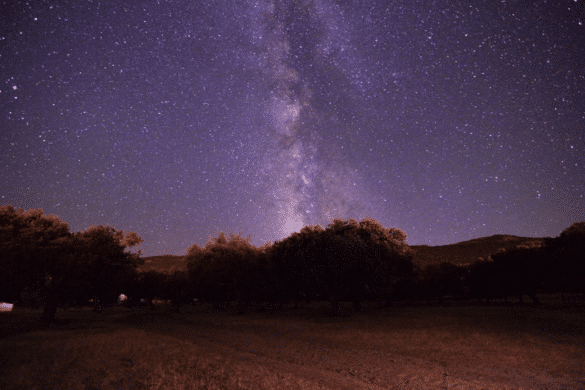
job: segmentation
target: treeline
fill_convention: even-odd
[[[364,219],[359,224],[354,220],[345,221],[336,220],[325,228],[318,226],[307,226],[283,240],[257,248],[241,237],[231,235],[229,241],[223,233],[203,247],[193,245],[187,253],[188,275],[195,296],[219,305],[235,300],[239,303],[238,313],[248,309],[251,302],[267,302],[277,306],[294,300],[324,298],[331,301],[333,313],[338,313],[340,300],[352,299],[359,311],[360,302],[374,297],[391,298],[396,287],[401,280],[412,277],[413,273],[412,253],[406,243],[406,233],[396,228],[387,229],[372,219]]]
[[[43,306],[42,322],[52,322],[58,307],[70,305],[82,305],[93,299],[97,312],[105,305],[116,302],[119,293],[137,277],[136,267],[141,264],[140,253],[130,253],[125,249],[142,243],[142,239],[132,232],[125,234],[110,227],[91,227],[84,232],[70,233],[68,225],[53,215],[45,216],[41,209],[32,209],[26,212],[21,209],[15,210],[12,205],[0,206],[0,301],[12,302],[32,307]]]
[[[406,303],[424,299],[440,303],[447,298],[484,299],[488,302],[494,299],[528,295],[538,304],[536,293],[585,293],[585,223],[576,223],[540,248],[521,248],[498,253],[467,266],[457,266],[448,262],[424,268],[413,265],[414,253],[406,243],[406,234],[400,229],[384,227],[373,219],[353,220],[336,220],[325,228],[318,226],[308,226],[281,241],[256,247],[239,235],[221,233],[203,246],[195,245],[189,248],[187,256],[187,271],[176,270],[166,273],[154,271],[138,272],[136,267],[143,263],[139,255],[125,250],[143,241],[134,233],[123,234],[110,227],[93,227],[82,233],[70,234],[67,225],[53,216],[42,216],[42,210],[16,210],[11,206],[2,206],[0,210],[0,300],[43,306],[43,321],[51,321],[58,306],[81,304],[93,299],[97,311],[103,306],[116,303],[120,292],[127,296],[126,304],[133,306],[144,300],[152,306],[154,299],[170,300],[177,311],[185,303],[211,302],[217,310],[225,310],[231,301],[238,301],[237,313],[244,313],[257,304],[276,307],[294,302],[296,307],[301,300],[330,300],[332,315],[340,316],[340,301],[351,301],[358,312],[363,301],[375,301],[388,307],[398,301]]]
[[[566,229],[556,238],[546,239],[542,247],[522,247],[497,253],[466,266],[452,264],[447,260],[440,264],[417,268],[413,262],[414,253],[406,243],[406,234],[397,228],[386,229],[373,219],[365,219],[360,222],[336,220],[325,228],[308,226],[284,240],[257,249],[239,236],[231,236],[229,240],[222,234],[202,247],[195,245],[189,249],[188,257],[187,286],[193,289],[191,293],[222,308],[230,301],[238,301],[238,312],[242,313],[249,309],[251,302],[267,302],[277,306],[291,301],[330,300],[332,315],[339,315],[339,301],[353,301],[354,311],[360,311],[362,301],[375,301],[385,306],[400,302],[406,304],[422,300],[442,304],[445,299],[472,299],[490,301],[517,297],[522,302],[525,295],[531,298],[533,303],[539,304],[537,293],[561,293],[563,297],[571,293],[585,293],[585,223],[576,223]]]

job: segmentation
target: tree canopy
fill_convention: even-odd
[[[22,292],[27,288],[31,290],[38,290],[45,284],[46,271],[53,259],[50,255],[54,246],[71,236],[68,224],[59,220],[55,215],[44,216],[42,209],[33,209],[26,211],[22,209],[15,209],[12,205],[0,206],[0,250],[2,254],[0,262],[0,300],[10,302],[19,300]]]
[[[320,226],[306,226],[298,233],[294,233],[287,238],[274,244],[269,251],[277,278],[282,286],[286,297],[293,297],[302,291],[315,290],[331,299],[334,312],[340,298],[348,298],[358,302],[371,290],[379,296],[388,297],[397,283],[412,274],[412,255],[406,242],[407,234],[397,228],[386,228],[373,219],[365,218],[359,224],[353,219],[346,220],[336,219],[324,229]]]
[[[93,298],[102,302],[115,301],[123,286],[133,275],[140,262],[140,253],[128,253],[124,249],[140,244],[143,240],[135,233],[131,232],[125,235],[123,231],[117,231],[113,228],[101,226],[91,227],[84,232],[70,233],[68,225],[53,215],[45,216],[40,208],[26,211],[9,206],[0,206],[0,251],[3,255],[0,264],[0,299],[13,302],[19,300],[24,292],[41,295],[44,307],[43,320],[52,321],[58,305],[71,301],[72,297],[79,299]]]
[[[194,287],[194,292],[198,298],[216,302],[229,302],[233,299],[243,302],[248,302],[256,295],[262,284],[262,277],[267,273],[262,270],[261,258],[265,248],[258,248],[252,245],[249,237],[245,239],[239,234],[235,235],[231,234],[228,240],[224,233],[220,232],[217,237],[213,238],[202,248],[196,244],[190,247],[187,254],[188,272],[189,278]]]

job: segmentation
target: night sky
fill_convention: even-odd
[[[398,1],[394,0],[232,1],[12,0],[0,2],[0,203],[57,215],[76,232],[98,224],[135,232],[145,240],[139,247],[144,255],[183,254],[192,243],[203,244],[220,231],[250,235],[254,246],[283,238],[307,224],[327,224],[334,218],[374,218],[385,226],[405,230],[410,245],[443,245],[495,234],[554,237],[574,222],[585,220],[585,1]]]

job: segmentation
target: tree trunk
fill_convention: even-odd
[[[53,323],[56,313],[58,306],[56,299],[49,293],[46,300],[41,318],[41,322],[48,325]]]

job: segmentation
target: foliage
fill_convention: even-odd
[[[51,256],[50,249],[61,239],[70,237],[69,228],[67,224],[61,221],[55,215],[45,216],[41,209],[31,209],[26,212],[22,209],[15,210],[12,205],[0,206],[0,252],[2,256],[0,260],[0,300],[11,302],[19,300],[22,292],[26,289],[32,292],[37,292],[43,288],[48,268],[55,259]]]
[[[561,233],[559,237],[562,240],[569,242],[577,242],[582,243],[585,238],[585,222],[575,222],[569,227],[565,229]]]
[[[524,294],[529,295],[536,304],[536,294],[537,290],[541,289],[546,280],[548,271],[545,263],[546,257],[544,248],[534,247],[532,248],[519,248],[498,253],[492,256],[493,260],[493,265],[496,278],[494,286],[497,290],[498,294],[505,297],[514,296],[519,296],[521,301]]]
[[[193,292],[198,298],[215,302],[229,302],[233,299],[243,302],[248,302],[259,294],[262,286],[259,282],[266,273],[266,262],[262,260],[264,249],[257,248],[250,243],[250,238],[244,239],[239,235],[230,234],[229,241],[222,231],[216,238],[212,238],[203,248],[195,244],[189,248],[187,256],[189,279],[193,286]]]
[[[0,207],[0,250],[4,255],[0,264],[0,293],[3,299],[17,300],[25,291],[28,296],[42,296],[43,320],[52,321],[58,305],[71,302],[73,298],[83,300],[92,298],[101,303],[115,302],[123,286],[133,277],[136,267],[140,263],[139,254],[125,252],[125,248],[137,245],[143,240],[132,232],[125,234],[110,227],[91,227],[87,231],[70,234],[68,225],[54,216],[44,216],[42,210],[15,210],[11,205]]]
[[[466,267],[460,266],[448,262],[444,262],[437,265],[431,265],[422,271],[422,284],[421,286],[424,290],[424,295],[428,298],[433,297],[437,297],[439,304],[442,304],[444,296],[461,296],[464,292],[464,287],[463,278],[466,272]]]
[[[192,293],[192,289],[188,279],[188,272],[175,269],[171,273],[165,274],[164,280],[161,291],[160,298],[164,300],[171,300],[175,311],[179,312],[181,305],[192,302],[194,297]]]
[[[550,264],[548,271],[552,286],[556,292],[567,293],[585,293],[585,222],[578,222],[565,229],[559,236],[551,240],[547,246],[548,252],[548,261]]]
[[[333,311],[337,311],[339,299],[349,298],[357,304],[372,292],[380,296],[389,297],[398,282],[411,276],[413,270],[412,256],[406,243],[406,233],[396,228],[386,229],[375,220],[365,218],[358,224],[354,219],[346,220],[336,219],[324,229],[320,226],[306,226],[298,233],[294,233],[289,237],[274,244],[269,251],[276,279],[281,287],[281,296],[288,299],[298,297],[301,292],[309,291],[330,297]]]
[[[102,304],[114,304],[126,285],[135,277],[137,267],[140,263],[139,254],[124,251],[129,246],[138,245],[142,240],[132,232],[124,236],[124,231],[117,231],[112,227],[96,226],[62,239],[54,247],[52,253],[54,260],[47,269],[48,280],[46,284],[49,295],[57,302],[63,302],[67,297],[74,296],[84,300],[94,299],[96,303],[96,310],[100,310]]]
[[[270,247],[268,251],[272,272],[272,282],[275,289],[274,293],[280,301],[290,300],[296,297],[301,291],[305,291],[311,287],[315,288],[319,293],[322,268],[317,262],[318,250],[318,240],[321,233],[324,229],[320,225],[303,227],[299,233],[295,233],[281,241],[277,241]]]
[[[162,298],[166,279],[166,274],[152,270],[144,272],[140,273],[137,278],[135,287],[131,293],[128,293],[136,296],[134,298],[143,299],[150,305],[151,309],[155,307],[153,301],[156,298]]]
[[[467,285],[469,294],[472,298],[479,299],[484,299],[488,302],[492,299],[496,298],[496,291],[494,286],[497,284],[497,278],[494,265],[492,261],[482,260],[469,265],[468,268],[468,272],[465,278],[466,285]]]

